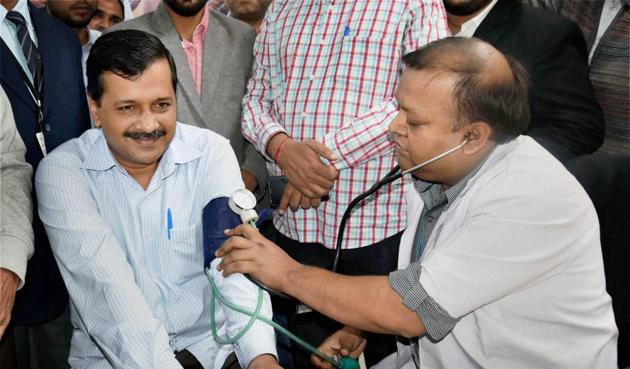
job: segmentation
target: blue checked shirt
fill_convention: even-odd
[[[236,158],[227,140],[207,130],[178,124],[174,138],[161,160],[146,191],[114,160],[100,129],[93,129],[53,151],[40,164],[36,178],[40,214],[49,236],[52,248],[71,297],[71,315],[74,328],[69,364],[86,369],[160,369],[181,368],[172,352],[187,349],[207,368],[220,369],[230,351],[234,350],[243,368],[255,357],[267,353],[275,354],[275,337],[271,328],[259,322],[234,346],[219,346],[212,338],[208,305],[210,294],[209,284],[203,270],[202,227],[202,209],[212,198],[231,195],[234,190],[243,187]],[[213,268],[214,278],[223,294],[231,301],[254,310],[259,289],[240,274],[224,278]],[[219,308],[216,318],[221,336],[234,336],[249,321],[249,317]],[[272,308],[266,295],[262,313],[270,318]],[[169,237],[167,212],[171,210],[172,228]]]
[[[268,170],[271,175],[282,175],[281,170],[266,153],[266,146],[273,135],[282,132],[297,140],[319,139],[341,159],[331,164],[342,171],[329,194],[329,200],[323,202],[318,209],[287,211],[284,216],[275,215],[274,224],[285,236],[303,242],[315,242],[334,249],[341,217],[350,201],[386,174],[396,163],[386,128],[397,113],[397,105],[392,101],[402,70],[401,56],[449,34],[442,0],[366,0],[362,1],[334,0],[275,0],[269,8],[254,48],[255,61],[252,75],[243,104],[242,132],[268,159]],[[373,244],[399,232],[406,226],[401,181],[388,186],[356,209],[348,222],[344,247],[356,248]]]

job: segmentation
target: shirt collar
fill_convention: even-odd
[[[181,135],[181,130],[177,129],[175,135],[169,146],[163,155],[156,173],[160,173],[161,178],[166,178],[175,171],[176,165],[190,162],[202,156],[203,152],[186,143]],[[87,139],[93,142],[93,146],[83,163],[84,168],[88,170],[101,171],[106,171],[114,167],[118,167],[124,171],[124,168],[117,162],[108,146],[101,129],[94,129],[90,131]]]
[[[28,26],[32,28],[32,22],[28,6],[28,0],[18,0],[12,11],[15,11],[21,14],[24,18]],[[0,5],[0,22],[4,21],[8,12],[8,11],[4,6]]]
[[[496,4],[498,0],[493,0],[485,9],[471,19],[463,23],[458,33],[453,36],[460,37],[472,37],[476,31],[476,30],[480,25],[488,14]]]
[[[209,11],[208,6],[205,6],[202,11],[203,11],[203,14],[199,24],[197,26],[193,34],[193,42],[195,37],[199,37],[199,36],[203,37],[205,34],[209,24]]]
[[[466,186],[470,179],[477,173],[494,151],[496,146],[487,153],[481,161],[458,182],[444,191],[442,191],[442,184],[424,181],[416,177],[412,177],[414,180],[414,186],[420,195],[426,207],[430,209],[445,202],[451,204],[459,195]]]
[[[97,30],[88,29],[89,33],[88,36],[88,40],[84,48],[87,47],[91,47],[96,40],[101,36],[101,32],[100,32]]]
[[[163,156],[157,171],[160,178],[164,179],[174,173],[177,165],[185,164],[195,160],[203,156],[203,152],[186,142],[180,134],[182,130],[177,130],[175,136]]]

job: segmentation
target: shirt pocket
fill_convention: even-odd
[[[171,238],[167,242],[170,258],[164,261],[166,265],[166,273],[165,278],[175,283],[186,283],[203,274],[203,254],[201,230],[200,224],[185,228],[173,228],[171,231]]]
[[[392,68],[393,65],[399,65],[402,54],[402,45],[393,35],[373,34],[358,34],[354,36],[343,37],[335,75],[335,81],[338,86],[343,86],[347,93],[359,93],[369,91],[369,95],[384,96],[391,93],[390,89],[395,85],[398,78],[399,67]]]

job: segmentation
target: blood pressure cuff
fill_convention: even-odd
[[[241,224],[240,216],[232,211],[228,204],[230,198],[226,197],[220,197],[212,200],[204,207],[202,216],[204,257],[204,267],[209,267],[211,262],[215,259],[215,253],[228,238],[224,233],[224,230],[234,228]]]

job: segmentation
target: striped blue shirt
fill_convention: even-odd
[[[178,124],[174,138],[161,160],[147,190],[139,185],[113,157],[100,129],[93,129],[59,147],[43,160],[37,172],[36,179],[40,215],[48,233],[52,248],[71,297],[71,314],[74,331],[69,361],[72,366],[88,369],[133,368],[152,369],[181,368],[172,352],[187,349],[207,368],[221,368],[228,354],[234,350],[242,367],[247,367],[254,357],[267,353],[276,354],[273,329],[259,322],[235,345],[219,346],[212,338],[208,305],[210,294],[209,284],[203,272],[202,224],[202,209],[212,198],[231,195],[234,190],[243,187],[236,158],[227,140],[205,129]],[[212,267],[217,285],[229,300],[253,310],[257,299],[258,288],[240,274],[224,278]],[[220,335],[233,337],[248,322],[249,317],[219,308],[217,318]],[[267,294],[262,311],[266,317],[271,317],[271,306]],[[169,211],[171,215],[172,231],[167,230]]]

